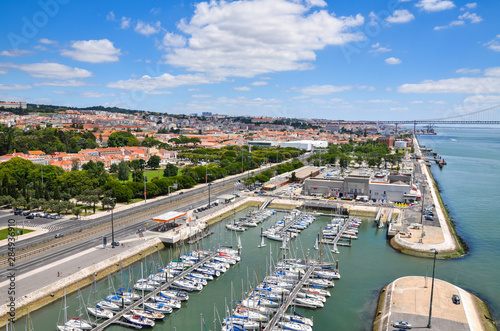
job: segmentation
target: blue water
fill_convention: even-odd
[[[487,302],[492,311],[494,320],[499,320],[500,306],[500,283],[497,278],[500,273],[500,254],[497,199],[500,181],[497,176],[500,168],[500,130],[452,129],[439,129],[437,136],[419,136],[421,143],[433,149],[449,163],[442,170],[433,165],[431,170],[441,189],[441,193],[460,236],[466,241],[470,248],[469,255],[451,260],[438,260],[436,264],[436,277],[445,280],[475,293]],[[339,247],[340,254],[333,256],[325,254],[323,258],[338,259],[342,277],[331,291],[332,295],[327,301],[324,308],[315,310],[298,309],[300,313],[314,318],[314,330],[370,330],[375,312],[378,295],[381,288],[399,277],[411,275],[425,275],[428,270],[432,270],[432,260],[403,255],[391,248],[385,238],[385,230],[378,230],[371,220],[366,220],[360,228],[359,240],[353,241],[353,247]],[[240,299],[242,290],[246,292],[249,284],[256,284],[260,265],[261,278],[265,273],[271,246],[273,259],[277,259],[280,251],[278,243],[267,241],[267,248],[258,248],[260,228],[253,228],[241,234],[243,249],[242,261],[216,280],[212,281],[199,293],[193,294],[188,302],[182,308],[155,326],[154,330],[202,330],[202,316],[205,324],[203,330],[213,330],[214,303],[220,315],[224,317],[225,305],[231,306],[231,284],[234,299]],[[292,253],[300,255],[319,255],[313,248],[315,235],[328,222],[329,217],[321,216],[293,242]],[[31,314],[36,331],[54,330],[62,306],[59,301]],[[236,245],[236,239],[224,228],[223,223],[213,227],[215,233],[204,242],[205,249],[220,243]],[[73,294],[68,297],[69,314],[77,315],[78,301]],[[164,261],[173,258],[179,254],[170,250],[164,250],[160,256]],[[99,282],[98,287],[103,296],[109,286],[107,280]],[[92,302],[92,296],[89,289],[83,289],[83,297]],[[263,224],[265,229],[283,214],[279,214]],[[124,280],[120,274],[113,277],[116,287]],[[136,278],[140,275],[140,264],[136,264],[133,271]],[[22,320],[16,323],[16,328],[24,328]],[[155,254],[146,261],[160,258]],[[245,212],[240,212],[235,217],[244,216]],[[124,329],[116,326],[108,330]]]

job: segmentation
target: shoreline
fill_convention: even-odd
[[[437,257],[446,259],[457,258],[467,254],[467,245],[464,241],[458,234],[441,195],[437,181],[434,178],[429,168],[420,159],[419,163],[429,185],[431,195],[436,209],[437,217],[440,223],[440,230],[443,235],[443,242],[435,244],[418,244],[407,241],[397,235],[390,240],[390,246],[401,253],[418,257],[433,258],[434,254],[432,250],[436,249],[438,253]],[[417,155],[421,155],[420,143],[415,135],[414,142],[415,149]]]

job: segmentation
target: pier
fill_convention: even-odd
[[[344,224],[333,240],[331,240],[321,239],[320,242],[322,244],[335,245],[333,246],[338,245],[338,241],[340,240],[342,235],[347,229],[351,224],[349,220],[346,220]],[[351,241],[349,238],[349,245],[340,245],[343,246],[349,246],[351,245]]]
[[[279,320],[281,316],[283,316],[286,311],[290,305],[295,299],[298,293],[303,286],[306,281],[307,281],[314,271],[316,267],[315,263],[310,265],[308,269],[304,275],[300,280],[295,286],[286,299],[281,305],[278,310],[270,321],[262,331],[269,331],[274,329]]]
[[[195,264],[167,282],[148,294],[144,296],[144,302],[155,296],[161,291],[169,288],[175,280],[179,279],[189,274],[195,269],[199,267],[205,263],[211,260],[218,253],[212,253],[196,263]],[[115,324],[120,324],[124,326],[132,326],[127,323],[120,321],[121,315],[129,313],[133,309],[139,308],[142,303],[143,299],[140,299],[116,314],[116,315],[106,321],[91,330],[96,331],[102,330],[108,326]]]

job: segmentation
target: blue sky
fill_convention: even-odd
[[[98,105],[187,114],[208,111],[218,114],[355,120],[430,119],[452,116],[500,104],[500,1],[418,0],[358,1],[291,0],[204,1],[131,1],[21,0],[2,2],[0,17],[0,100],[84,107]]]

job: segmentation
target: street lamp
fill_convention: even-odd
[[[431,294],[430,303],[429,314],[429,318],[427,328],[431,328],[432,307],[433,299],[434,280],[435,274],[435,269],[436,257],[438,253],[439,252],[435,249],[431,249],[431,251],[434,251],[434,255],[433,270],[432,277]]]
[[[114,230],[113,213],[115,203],[114,202],[115,198],[108,197],[109,203],[110,201],[111,209],[111,214],[112,232],[112,241],[111,245],[113,249],[115,247],[114,242],[115,244],[114,235]]]
[[[212,185],[212,183],[208,183],[208,206],[210,209],[211,201],[210,189]]]
[[[144,190],[144,198],[146,204],[147,202],[146,197],[147,195],[146,188],[146,184],[145,167],[146,165],[147,164],[143,163],[143,174]]]

